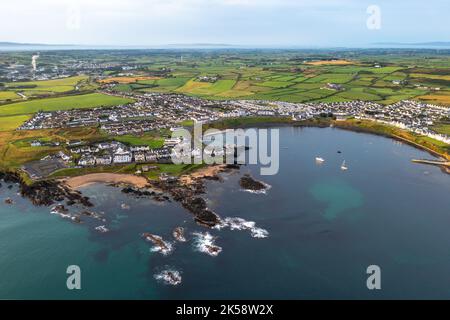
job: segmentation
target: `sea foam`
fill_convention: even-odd
[[[192,233],[195,238],[194,239],[194,244],[196,249],[200,252],[205,253],[211,256],[218,256],[218,255],[222,250],[222,248],[216,245],[214,241],[218,238],[216,237],[211,235],[210,233],[206,232],[205,233],[195,232],[196,233]]]
[[[220,230],[225,228],[229,228],[231,230],[246,230],[250,231],[252,237],[257,238],[267,238],[269,234],[267,230],[257,227],[255,222],[246,220],[238,217],[229,217],[222,219],[220,223],[213,228]]]

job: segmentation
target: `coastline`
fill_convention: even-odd
[[[64,184],[73,189],[77,189],[81,187],[96,183],[127,184],[137,188],[144,188],[150,184],[147,179],[143,177],[130,174],[103,173],[102,173],[95,173],[73,177],[66,179],[61,180]]]
[[[191,173],[185,174],[179,177],[180,182],[185,185],[189,185],[193,184],[196,180],[207,179],[216,179],[217,175],[225,170],[226,170],[227,166],[226,164],[221,164],[219,165],[208,165],[206,166],[193,171]]]
[[[406,131],[377,123],[372,121],[354,121],[350,120],[342,121],[337,121],[327,118],[315,120],[295,121],[286,118],[278,119],[268,117],[261,119],[255,124],[255,119],[233,119],[232,123],[223,122],[207,124],[206,128],[230,129],[256,127],[283,127],[287,126],[298,127],[316,127],[320,128],[333,127],[346,130],[377,135],[400,141],[418,149],[426,151],[432,156],[447,160],[447,162],[437,163],[432,164],[441,168],[444,173],[450,173],[450,154],[429,142],[424,145],[414,140],[415,136]],[[132,174],[106,173],[90,173],[88,174],[71,177],[62,177],[56,181],[73,190],[94,183],[101,183],[122,184],[131,186],[138,189],[142,189],[148,187],[154,188],[158,186],[158,180],[150,180],[145,177]],[[188,186],[196,183],[196,181],[207,179],[219,179],[217,174],[230,168],[226,165],[205,165],[194,169],[190,172],[182,175],[178,177],[181,185]],[[41,184],[46,182],[51,183],[56,180],[51,178],[35,181],[29,181],[22,171],[16,171],[8,173],[17,181],[29,188],[40,188]]]
[[[242,119],[240,123],[236,123],[227,126],[223,121],[215,125],[215,123],[211,123],[208,127],[222,130],[227,129],[235,129],[256,127],[260,128],[281,127],[291,126],[294,127],[315,127],[320,128],[333,127],[354,132],[371,134],[381,136],[399,141],[421,150],[428,152],[432,156],[450,161],[450,156],[449,152],[435,149],[442,149],[429,142],[430,146],[419,143],[409,138],[411,134],[410,132],[393,127],[381,124],[374,121],[365,120],[358,123],[350,120],[340,121],[336,121],[328,118],[316,120],[312,120],[294,121],[290,119],[272,119],[268,118],[258,123],[246,123],[246,119]],[[450,166],[445,161],[441,164],[435,164],[442,168],[443,173],[450,173]]]

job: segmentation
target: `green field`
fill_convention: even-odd
[[[0,131],[8,131],[13,130],[20,126],[21,125],[31,117],[30,115],[19,115],[15,116],[12,116],[0,117]]]
[[[164,144],[164,139],[159,137],[152,134],[146,134],[142,136],[123,135],[123,136],[114,137],[116,141],[118,141],[131,145],[147,145],[151,147],[152,148],[159,148],[163,146]]]
[[[449,135],[450,137],[450,123],[443,123],[441,124],[440,124],[433,126],[433,129],[437,132],[443,134]]]
[[[14,92],[12,91],[0,91],[0,102],[3,102],[9,100],[14,100],[21,99],[21,97]]]
[[[378,56],[373,58],[384,62],[382,67],[376,67],[373,62],[352,58],[347,65],[313,65],[295,60],[289,61],[290,54],[270,54],[259,56],[233,57],[232,61],[220,56],[196,60],[193,65],[170,64],[171,72],[169,76],[158,80],[140,81],[133,84],[117,85],[117,91],[166,92],[174,92],[198,96],[210,99],[254,99],[295,102],[336,102],[356,100],[375,101],[384,104],[390,104],[405,99],[416,99],[439,104],[450,105],[448,94],[450,87],[450,70],[445,65],[450,63],[443,58],[439,60],[440,69],[436,73],[428,60],[417,57],[409,58],[402,56],[394,56],[385,61]],[[205,75],[217,75],[220,79],[213,83],[197,81],[197,77]],[[326,89],[328,83],[340,84],[343,88],[340,92]],[[259,63],[258,59],[271,61],[270,65]],[[248,66],[244,64],[253,59],[255,65]],[[403,81],[399,85],[396,81]]]
[[[3,84],[4,89],[12,96],[8,99],[15,100],[23,99],[16,93],[20,93],[28,97],[37,97],[48,96],[76,91],[80,91],[92,89],[92,86],[89,82],[89,76],[74,76],[65,78],[49,80],[20,82],[8,82]],[[2,97],[0,93],[0,101]]]
[[[91,94],[60,97],[58,98],[50,98],[27,101],[0,106],[0,116],[22,115],[26,114],[35,113],[39,111],[45,111],[66,110],[80,108],[89,108],[105,106],[113,106],[132,102],[132,100],[96,93]]]

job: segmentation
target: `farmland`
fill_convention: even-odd
[[[312,54],[304,54],[290,51],[280,53],[252,52],[224,53],[220,51],[216,53],[192,53],[180,62],[176,56],[155,57],[158,62],[149,65],[147,71],[123,80],[121,84],[117,84],[116,90],[126,92],[145,92],[179,93],[211,99],[245,99],[278,100],[290,102],[342,102],[354,100],[376,101],[382,104],[391,104],[401,100],[412,99],[443,105],[450,105],[450,60],[445,56],[438,56],[431,58],[418,54],[410,56],[395,54],[391,56],[378,55],[345,57],[344,53],[339,54],[340,58],[335,58],[328,53]],[[144,75],[160,74],[159,78],[143,80]],[[329,83],[341,86],[339,90],[329,88]],[[215,78],[215,81],[199,81],[205,77]],[[109,79],[116,79],[113,73]]]
[[[129,103],[132,100],[96,93],[91,94],[61,97],[55,98],[50,98],[33,100],[5,105],[0,107],[0,117],[5,116],[31,114],[40,111],[45,111],[66,110],[78,108],[88,108],[104,106],[111,106]]]
[[[74,92],[92,89],[93,87],[89,81],[89,76],[76,76],[50,80],[39,81],[11,82],[3,83],[3,90],[0,94],[0,102],[8,100],[22,100],[23,98],[42,97],[64,94],[65,93]],[[22,97],[18,95],[19,92],[22,96]]]
[[[0,163],[2,167],[16,168],[25,163],[59,151],[66,151],[66,145],[30,147],[32,140],[65,142],[69,140],[97,141],[115,139],[129,145],[147,145],[154,149],[163,145],[165,133],[155,131],[137,135],[109,136],[97,127],[83,127],[75,129],[14,130],[39,111],[50,111],[89,108],[127,104],[133,100],[104,93],[174,93],[214,100],[240,99],[315,103],[324,102],[371,101],[386,105],[409,99],[450,106],[450,53],[434,50],[418,52],[370,50],[353,51],[299,50],[255,50],[162,51],[137,51],[61,52],[50,55],[41,54],[42,71],[41,78],[52,79],[37,81],[34,74],[27,80],[20,77],[14,80],[0,79]],[[292,118],[272,118],[263,116],[254,118],[238,119],[233,118],[215,123],[214,127],[246,126],[264,123],[290,123]],[[18,62],[24,65],[30,60],[29,53],[0,54],[0,63],[13,66]],[[149,173],[153,179],[161,172],[178,173],[192,168],[161,165],[158,171]],[[449,134],[449,123],[444,121],[433,126],[436,132]],[[414,136],[415,142],[442,148],[438,142]],[[135,172],[136,166],[124,166],[110,169]],[[64,76],[52,74],[52,70],[65,70]],[[179,125],[192,126],[192,120],[184,120]],[[70,175],[81,173],[75,170],[61,173]]]

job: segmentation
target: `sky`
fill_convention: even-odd
[[[0,42],[132,46],[161,46],[175,44],[195,44],[202,43],[229,44],[238,46],[295,47],[306,47],[365,46],[381,42],[395,42],[408,43],[438,41],[450,41],[450,24],[448,16],[450,9],[450,1],[446,0],[294,0],[0,0]]]

